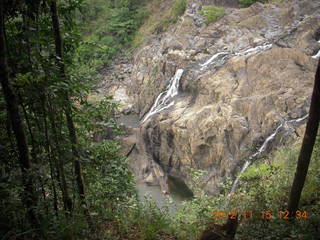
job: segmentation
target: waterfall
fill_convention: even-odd
[[[241,56],[245,55],[258,51],[265,51],[271,48],[272,48],[272,44],[265,43],[265,44],[252,48],[239,52],[240,53],[236,53],[233,55],[237,56]]]
[[[170,84],[169,85],[165,91],[160,93],[158,97],[156,99],[153,105],[149,111],[141,122],[141,124],[155,114],[174,105],[174,101],[172,100],[177,94],[178,96],[179,83],[184,71],[183,69],[178,69],[175,74],[173,78],[170,80]]]
[[[229,195],[230,196],[234,193],[238,185],[239,179],[240,179],[240,175],[250,166],[251,162],[252,161],[247,160],[249,161],[246,161],[241,170],[238,176],[235,180],[233,184],[230,192]]]
[[[316,59],[320,57],[320,49],[317,54],[313,56],[311,57],[315,59]],[[320,44],[320,41],[319,42]]]
[[[309,114],[306,114],[306,115],[300,118],[287,121],[287,123],[298,123],[306,119],[307,117],[308,119]]]
[[[216,59],[221,56],[224,56],[229,54],[229,52],[220,52],[214,55],[204,63],[199,65],[201,66],[201,69],[202,70]]]
[[[143,123],[152,116],[158,113],[163,110],[173,106],[175,102],[171,99],[175,96],[178,95],[178,91],[180,80],[183,74],[184,70],[182,69],[178,69],[174,76],[171,80],[169,85],[165,91],[160,93],[156,99],[153,105],[141,122],[141,124]],[[245,50],[241,52],[232,54],[226,51],[217,53],[211,57],[204,63],[200,64],[200,70],[204,70],[208,65],[215,61],[220,59],[222,61],[231,56],[242,56],[251,53],[259,51],[264,51],[270,49],[272,46],[272,44],[264,43],[264,44],[256,47]]]
[[[235,180],[233,184],[230,192],[228,195],[228,200],[232,196],[230,195],[234,194],[237,188],[240,177],[243,172],[249,167],[252,162],[254,158],[258,156],[266,150],[269,143],[271,141],[275,138],[279,131],[282,127],[286,128],[287,124],[290,123],[299,123],[306,119],[308,116],[308,114],[300,118],[291,120],[285,121],[279,125],[273,133],[269,136],[266,139],[262,145],[258,150],[256,153],[252,154],[249,158],[250,159],[246,161],[241,170],[239,174]],[[225,206],[228,204],[228,201],[227,202]]]
[[[283,127],[284,123],[281,123],[271,135],[267,137],[263,144],[262,145],[258,150],[257,152],[250,156],[250,159],[252,159],[257,156],[259,155],[266,150],[267,147],[269,142],[273,140],[277,134],[281,127]]]
[[[246,50],[236,53],[226,52],[228,51],[220,52],[215,54],[204,63],[202,64],[200,64],[200,70],[204,70],[207,66],[216,60],[220,58],[218,57],[224,56],[221,58],[221,62],[222,61],[229,57],[234,56],[242,56],[259,51],[265,51],[271,48],[272,48],[273,45],[268,43],[264,43],[263,45],[260,45],[253,48],[250,48]]]

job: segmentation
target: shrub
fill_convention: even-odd
[[[103,0],[85,0],[81,12],[80,17],[78,17],[78,24],[82,26],[83,38],[84,41],[78,50],[78,57],[81,62],[96,70],[100,69],[106,64],[110,63],[113,56],[120,50],[125,50],[130,48],[135,34],[149,14],[145,6],[145,1],[131,0],[130,1],[124,0],[119,1]]]
[[[214,7],[216,6],[211,5],[209,6],[204,6],[200,12],[199,13],[205,16],[206,20],[206,23],[209,24],[215,21],[224,15],[225,11],[224,8]]]
[[[174,221],[171,227],[179,239],[189,240],[198,239],[199,234],[205,229],[207,225],[211,225],[212,221],[210,217],[212,216],[212,211],[218,209],[222,209],[225,202],[225,196],[221,194],[216,195],[212,196],[206,194],[202,187],[205,182],[203,180],[203,174],[207,173],[206,171],[189,168],[189,177],[191,178],[190,187],[195,196],[191,200],[185,201],[177,207],[177,211],[174,217]],[[229,192],[231,185],[227,180],[225,185],[219,183],[219,187],[225,192]]]
[[[266,3],[268,1],[266,0],[239,0],[239,3],[241,7],[248,7],[253,4],[253,3],[258,2]]]
[[[175,1],[172,8],[171,15],[174,16],[178,16],[176,17],[183,15],[186,9],[187,5],[187,4],[186,0],[175,0]]]
[[[175,0],[171,9],[160,21],[158,25],[155,28],[154,32],[157,33],[163,32],[167,30],[171,24],[176,23],[181,15],[185,12],[187,4],[186,0]]]
[[[169,226],[172,225],[172,221],[169,216],[169,201],[163,209],[160,209],[152,198],[153,197],[146,195],[143,201],[140,201],[135,198],[129,198],[127,202],[119,203],[113,216],[114,220],[118,222],[119,226],[118,233],[114,235],[121,235],[122,239],[129,239],[152,240],[163,239],[159,236],[164,233],[169,233]]]
[[[159,9],[160,0],[150,0],[146,7],[149,12],[149,16],[142,27],[138,31],[135,35],[133,43],[133,48],[137,47],[152,34],[158,34],[167,31],[170,26],[178,21],[179,17],[184,14],[187,6],[187,0],[175,0],[169,5],[164,9]]]
[[[317,225],[319,221],[319,191],[315,189],[319,187],[319,161],[316,161],[319,157],[320,138],[318,137],[317,142],[314,149],[313,158],[310,164],[309,170],[301,198],[299,211],[308,213],[299,220],[292,222],[280,218],[279,210],[283,211],[287,208],[288,196],[291,186],[293,177],[296,167],[300,147],[292,147],[288,149],[277,150],[271,158],[273,162],[268,164],[261,162],[257,162],[248,168],[245,172],[241,174],[239,188],[231,201],[231,207],[241,211],[245,209],[253,210],[253,218],[246,219],[247,223],[241,224],[237,231],[237,239],[318,239],[318,234]],[[269,220],[263,219],[262,210],[268,210],[271,215]]]

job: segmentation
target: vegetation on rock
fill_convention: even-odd
[[[239,0],[239,3],[241,7],[248,7],[254,3],[256,2],[267,3],[281,3],[287,0]]]
[[[170,8],[165,12],[163,16],[156,24],[153,29],[154,33],[159,33],[163,32],[167,30],[171,24],[176,23],[181,15],[185,12],[187,5],[187,1],[185,0],[174,0],[174,1],[171,8]]]
[[[99,0],[85,0],[77,14],[77,22],[81,27],[81,31],[84,37],[84,40],[78,49],[78,54],[84,62],[91,64],[95,69],[99,69],[111,61],[112,57],[120,50],[124,48],[128,48],[133,40],[135,33],[142,24],[144,20],[148,15],[148,12],[143,1],[117,1],[109,0],[105,1]]]
[[[220,8],[212,5],[208,6],[203,6],[201,10],[200,9],[200,14],[204,15],[206,19],[206,24],[209,24],[215,21],[223,16],[225,12],[224,8]]]
[[[254,3],[256,2],[260,2],[265,3],[269,1],[267,0],[239,0],[239,3],[241,7],[248,7]]]

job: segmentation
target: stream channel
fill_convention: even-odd
[[[164,194],[161,190],[160,186],[156,185],[149,185],[141,180],[139,180],[139,176],[135,176],[136,180],[136,186],[139,198],[141,201],[145,201],[146,197],[149,196],[153,199],[159,208],[162,209],[168,206],[171,213],[174,213],[179,205],[186,200],[190,200],[193,196],[193,194],[183,181],[178,178],[172,176],[168,176],[167,182],[169,190],[169,194]],[[128,115],[121,115],[117,120],[119,124],[123,125],[128,128],[139,128],[139,124],[140,122],[138,114],[130,114]],[[169,202],[171,202],[169,206],[168,205]]]

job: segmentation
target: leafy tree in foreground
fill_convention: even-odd
[[[78,189],[78,193],[80,197],[81,203],[84,209],[89,220],[89,214],[85,197],[84,183],[82,173],[79,154],[78,149],[78,142],[76,132],[72,115],[72,108],[70,99],[68,91],[63,91],[64,100],[66,105],[64,110],[65,112],[71,145],[72,153],[73,157],[74,169]],[[63,53],[63,46],[62,37],[60,31],[59,21],[56,3],[56,1],[52,0],[50,4],[51,15],[54,33],[55,43],[56,59],[57,64],[60,74],[61,81],[68,83],[67,82],[67,78],[65,68]]]
[[[1,0],[0,69],[2,90],[0,94],[0,133],[0,153],[0,239],[71,239],[90,235],[92,231],[96,231],[106,220],[112,218],[120,203],[124,202],[135,194],[132,175],[129,173],[125,159],[119,154],[120,148],[114,138],[119,132],[114,116],[117,105],[113,103],[110,98],[102,101],[87,100],[97,74],[90,64],[97,57],[93,55],[84,56],[80,51],[81,39],[74,15],[81,6],[81,1],[50,0],[24,1]],[[94,135],[98,133],[104,135],[107,131],[109,135],[100,142],[94,142]],[[89,227],[94,220],[95,230]],[[123,0],[123,4],[130,4]]]
[[[313,149],[316,139],[319,126],[320,116],[320,59],[315,77],[314,87],[311,100],[311,104],[309,112],[309,116],[304,137],[298,160],[297,168],[295,174],[294,180],[292,186],[288,206],[289,213],[294,217],[299,204],[300,198],[307,174],[310,161],[312,154]]]
[[[31,164],[28,147],[27,143],[26,136],[19,108],[17,97],[13,90],[9,79],[9,75],[7,63],[7,50],[5,38],[5,29],[4,18],[5,20],[4,11],[5,13],[4,4],[4,0],[0,0],[0,72],[1,82],[2,88],[6,103],[8,113],[11,121],[12,129],[14,133],[16,141],[19,154],[19,161],[21,170],[23,177],[22,176],[24,191],[23,201],[27,209],[27,213],[30,221],[34,226],[38,227],[35,210],[37,203],[37,197],[34,190],[34,186],[33,179],[31,175]]]

